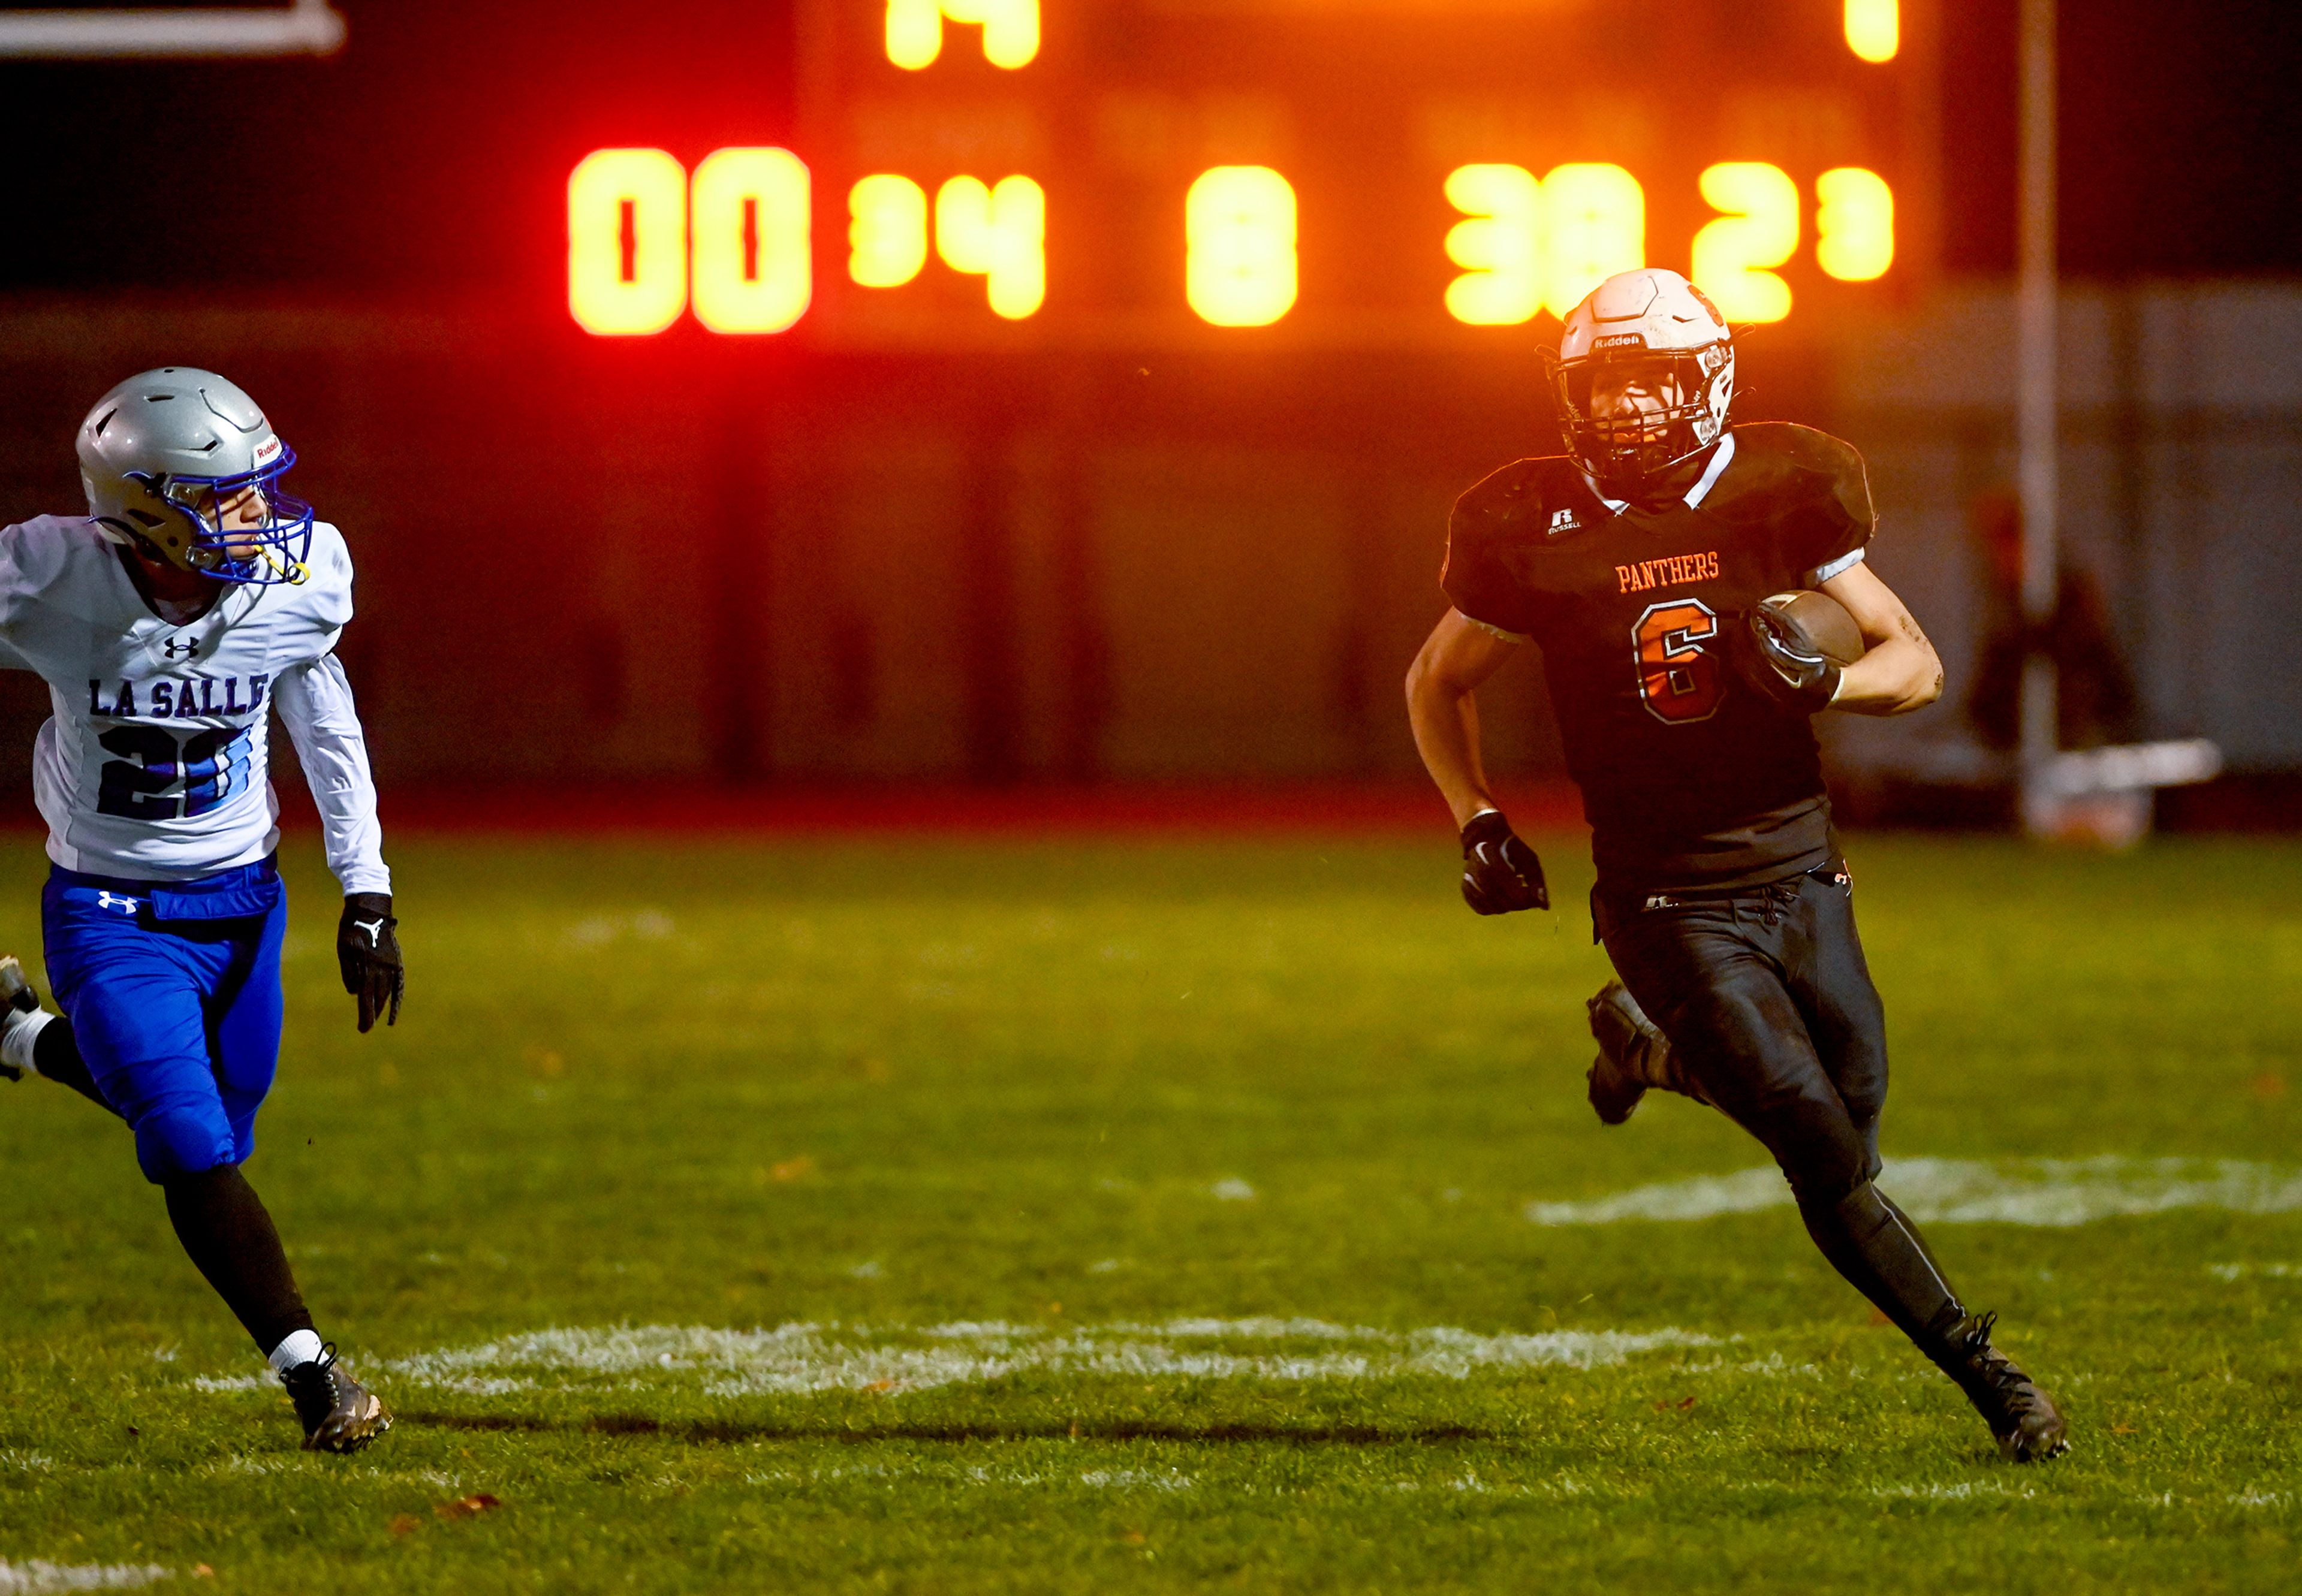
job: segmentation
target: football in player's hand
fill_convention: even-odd
[[[1744,679],[1766,696],[1789,709],[1811,714],[1827,706],[1837,691],[1842,667],[1860,659],[1867,650],[1859,626],[1845,608],[1826,593],[1811,590],[1793,590],[1764,598],[1748,612],[1745,644],[1735,651],[1735,661]]]
[[[1776,593],[1761,601],[1752,615],[1753,625],[1775,631],[1798,652],[1819,655],[1842,666],[1859,660],[1867,651],[1859,626],[1841,603],[1820,591],[1802,589]]]

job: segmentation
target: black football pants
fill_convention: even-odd
[[[1910,1220],[1871,1184],[1881,1168],[1877,1138],[1888,1082],[1883,1009],[1856,932],[1849,878],[1836,866],[1763,886],[1720,894],[1600,903],[1599,918],[1605,945],[1618,975],[1713,1103],[1763,1144],[1784,1171],[1810,1233],[1832,1264],[1923,1349],[1935,1356],[1965,1312]]]

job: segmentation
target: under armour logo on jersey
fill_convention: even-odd
[[[140,900],[133,897],[116,895],[108,890],[99,891],[98,906],[106,909],[118,909],[125,913],[132,915],[138,911]]]
[[[1572,508],[1563,508],[1555,512],[1550,522],[1546,535],[1555,536],[1581,528],[1581,523]]]
[[[162,651],[165,657],[171,659],[184,657],[197,657],[200,651],[200,643],[196,639],[179,639],[172,638],[164,643]]]

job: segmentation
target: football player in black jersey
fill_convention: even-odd
[[[1710,300],[1675,272],[1646,268],[1611,276],[1570,315],[1551,374],[1572,453],[1508,465],[1466,493],[1453,512],[1442,583],[1452,606],[1423,647],[1407,681],[1410,717],[1423,759],[1462,827],[1465,898],[1481,914],[1550,907],[1540,863],[1494,803],[1482,768],[1474,691],[1528,641],[1540,646],[1568,764],[1592,828],[1594,926],[1619,976],[1590,1005],[1602,1051],[1590,1089],[1602,1119],[1619,1123],[1649,1085],[1677,1089],[1716,1105],[1763,1143],[1785,1172],[1811,1238],[1832,1264],[1961,1386],[2010,1459],[2042,1459],[2065,1450],[2065,1424],[2046,1396],[1989,1340],[1995,1315],[1970,1315],[1908,1217],[1874,1184],[1886,1074],[1883,1012],[1858,937],[1809,717],[1824,709],[1888,716],[1927,706],[1943,685],[1937,653],[1903,603],[1863,561],[1875,519],[1861,456],[1843,441],[1790,424],[1729,425],[1735,359],[1730,331]],[[1852,616],[1868,651],[1844,666],[1747,618],[1764,597],[1792,589],[1819,589]]]

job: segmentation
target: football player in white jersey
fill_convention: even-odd
[[[268,716],[276,710],[293,740],[323,820],[327,858],[346,895],[337,951],[361,1031],[397,1019],[404,979],[364,736],[334,643],[351,616],[351,564],[340,534],[279,487],[294,458],[245,391],[214,374],[178,366],[145,373],[119,384],[90,411],[77,441],[89,515],[38,517],[0,530],[0,666],[36,671],[50,687],[54,711],[35,744],[34,785],[54,868],[41,903],[46,967],[63,1014],[44,1012],[13,957],[0,962],[0,1075],[39,1074],[71,1086],[128,1121],[144,1175],[159,1187],[184,1249],[255,1340],[292,1399],[309,1450],[355,1451],[391,1425],[384,1405],[339,1365],[304,1304],[271,1218],[241,1172],[277,1063],[283,1006],[280,966],[286,904],[275,862],[277,805],[267,777]]]

